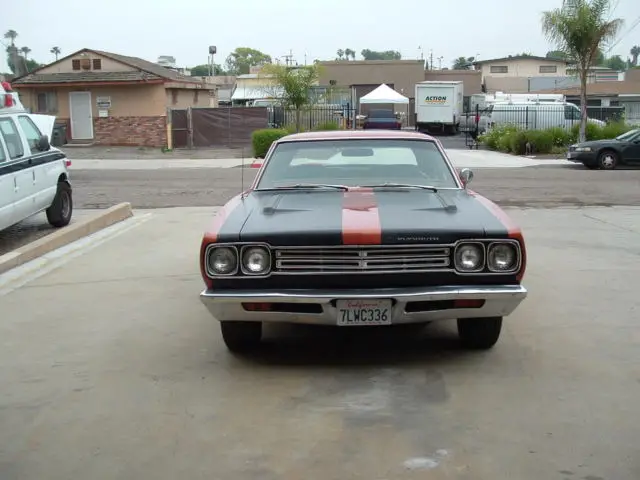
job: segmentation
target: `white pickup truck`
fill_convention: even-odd
[[[68,225],[71,219],[73,210],[72,193],[68,169],[70,162],[64,153],[49,144],[49,140],[53,131],[55,116],[31,114],[22,106],[17,93],[13,92],[8,82],[1,82],[0,87],[0,231],[44,210],[49,222],[53,227],[62,227]]]

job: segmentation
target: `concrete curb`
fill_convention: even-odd
[[[95,216],[69,225],[26,245],[4,255],[0,256],[0,274],[37,258],[50,252],[73,242],[133,216],[131,204],[125,202],[106,209]]]

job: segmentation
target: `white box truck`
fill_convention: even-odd
[[[460,125],[460,119],[463,112],[463,81],[425,81],[416,84],[415,93],[415,118],[416,130],[427,133],[436,133],[441,132],[458,133]]]

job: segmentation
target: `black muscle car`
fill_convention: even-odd
[[[567,159],[577,163],[581,163],[589,169],[599,169],[610,170],[614,169],[619,165],[640,165],[640,129],[634,129],[612,139],[606,139],[590,141],[576,144],[570,146],[567,155]]]
[[[281,322],[345,326],[390,325],[456,319],[460,340],[467,348],[490,349],[499,339],[503,317],[513,312],[528,293],[521,283],[526,264],[526,252],[522,232],[497,205],[465,187],[473,177],[469,169],[456,172],[438,140],[420,133],[377,130],[305,133],[286,136],[273,144],[251,188],[230,200],[221,210],[202,239],[200,255],[201,272],[206,286],[200,297],[212,315],[221,322],[222,337],[230,351],[246,351],[260,344],[263,322]]]

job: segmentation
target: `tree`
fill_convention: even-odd
[[[581,116],[579,135],[579,141],[584,142],[586,138],[587,110],[587,81],[589,70],[598,52],[607,42],[615,38],[623,23],[622,19],[610,19],[608,15],[610,7],[609,0],[564,0],[562,7],[542,13],[542,29],[545,35],[558,49],[568,54],[568,59],[575,62],[580,82]]]
[[[270,76],[275,87],[279,87],[279,91],[277,96],[285,107],[291,108],[295,109],[296,117],[296,131],[300,132],[301,120],[301,110],[305,105],[309,104],[309,99],[312,87],[316,84],[320,74],[319,65],[315,64],[310,66],[299,66],[293,67],[281,65],[270,64],[265,66],[262,72],[266,75]]]
[[[28,47],[24,46],[25,47],[21,47],[20,51],[22,52],[25,59],[26,60],[28,60],[28,55],[31,51],[32,50]]]
[[[226,58],[226,70],[232,75],[248,74],[250,71],[250,67],[264,65],[272,63],[272,59],[271,56],[253,48],[245,47],[238,47]]]
[[[605,66],[613,70],[619,71],[623,71],[627,69],[627,62],[622,59],[620,55],[614,55],[614,56],[607,58],[605,62]]]
[[[204,76],[202,77],[210,76],[210,65],[206,64],[201,64],[190,68],[190,76]],[[214,64],[214,75],[227,75],[220,65]]]
[[[559,50],[554,50],[547,52],[545,56],[547,58],[553,59],[566,60],[568,59],[568,55],[566,52]]]
[[[338,59],[338,60],[342,60],[345,54],[345,51],[342,49],[338,49],[336,53],[337,53]]]
[[[636,66],[638,63],[638,58],[640,55],[640,46],[636,45],[631,48],[630,53],[632,57],[631,60],[632,65],[630,66]]]
[[[401,53],[397,51],[392,50],[382,51],[376,51],[365,49],[360,52],[364,60],[401,60]]]
[[[59,47],[55,46],[50,50],[50,54],[51,53],[55,55],[55,60],[57,61],[60,54],[61,54],[61,50]]]
[[[15,40],[19,34],[14,30],[9,29],[4,35],[4,38],[9,40],[11,44],[11,46],[15,46]]]
[[[349,48],[348,48],[344,50],[344,55],[346,60],[350,60],[351,59],[355,60],[356,52],[353,50]]]
[[[453,63],[452,68],[455,70],[470,70],[475,59],[475,57],[458,57]]]

